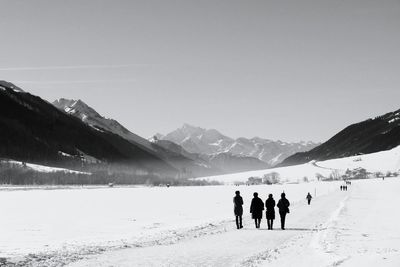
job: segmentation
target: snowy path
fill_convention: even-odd
[[[400,217],[395,207],[400,201],[400,179],[388,179],[384,181],[377,179],[361,181],[354,181],[348,197],[338,208],[326,222],[323,230],[311,235],[305,235],[297,240],[293,245],[280,251],[283,256],[263,263],[262,266],[292,266],[295,258],[297,266],[343,266],[347,267],[358,266],[400,266]]]
[[[314,199],[310,207],[301,202],[294,205],[288,218],[287,231],[276,230],[272,231],[265,230],[265,220],[261,230],[254,229],[251,221],[246,217],[244,229],[239,231],[234,229],[233,223],[226,225],[227,231],[198,238],[186,239],[172,245],[164,245],[113,251],[93,256],[75,263],[70,266],[200,266],[341,266],[400,266],[400,218],[395,205],[400,202],[400,179],[388,179],[384,181],[376,179],[362,181],[355,181],[348,192],[336,192]],[[278,226],[278,219],[275,226]]]
[[[254,230],[252,221],[246,216],[245,221],[245,228],[239,231],[234,228],[234,223],[227,225],[227,232],[198,238],[185,240],[172,245],[153,246],[144,248],[137,248],[108,252],[101,255],[97,255],[70,265],[71,266],[224,266],[251,266],[262,264],[265,260],[269,261],[280,257],[280,251],[295,244],[306,236],[311,236],[326,223],[337,210],[341,203],[350,192],[336,192],[314,199],[311,206],[307,206],[304,201],[293,206],[287,220],[287,231],[278,230],[272,231],[266,230],[265,219],[262,230]],[[275,228],[279,229],[279,218],[275,223]]]

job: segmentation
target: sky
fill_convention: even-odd
[[[0,79],[9,81],[29,92],[50,101],[63,97],[83,100],[104,116],[116,119],[133,132],[147,138],[158,132],[165,134],[187,123],[205,128],[214,128],[231,137],[258,137],[288,141],[310,140],[325,141],[350,124],[400,109],[400,0],[275,0],[245,1],[229,0],[175,1],[71,0],[0,0],[0,32],[2,36],[0,46]]]

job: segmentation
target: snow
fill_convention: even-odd
[[[263,139],[256,137],[249,139],[242,137],[234,139],[224,135],[214,129],[205,129],[184,124],[184,126],[164,136],[160,136],[160,139],[171,141],[181,146],[187,151],[199,154],[214,155],[220,153],[229,153],[233,155],[238,155],[257,158],[267,163],[279,154],[284,155],[280,157],[281,160],[297,152],[307,151],[318,145],[311,142],[290,143],[278,141],[275,142],[267,139]],[[275,147],[279,144],[279,148]],[[274,163],[281,163],[279,161]]]
[[[279,154],[275,157],[271,159],[268,163],[271,165],[276,165],[274,164],[278,163],[279,160],[282,155],[282,153]]]
[[[58,266],[70,263],[71,266],[133,266],[180,266],[338,266],[400,266],[400,232],[398,228],[400,217],[392,210],[400,200],[400,178],[356,180],[346,193],[337,189],[342,182],[322,182],[264,186],[232,186],[128,188],[10,191],[0,192],[0,203],[14,203],[10,205],[0,205],[0,212],[7,215],[0,220],[0,257],[11,257],[10,262],[26,257],[31,260],[24,263],[35,267],[35,260],[41,260],[36,266]],[[275,222],[275,231],[267,231],[264,219],[260,230],[255,229],[248,212],[253,191],[258,191],[263,200],[271,192],[277,199],[281,191],[285,191],[292,204],[285,231],[278,230],[279,218]],[[240,190],[245,202],[244,211],[244,229],[236,231],[233,220],[232,198],[234,190]],[[317,194],[310,206],[306,205],[305,194],[310,191],[314,196],[315,190]]]
[[[276,230],[279,219],[275,223],[275,231],[267,231],[264,219],[260,229],[255,229],[249,217],[245,216],[245,228],[239,231],[235,229],[233,220],[224,225],[222,230],[211,234],[187,238],[171,244],[162,244],[116,250],[106,252],[100,255],[89,256],[84,259],[71,264],[70,266],[132,266],[132,262],[136,266],[300,266],[312,267],[329,266],[400,266],[400,232],[398,228],[400,217],[393,210],[393,206],[386,203],[399,203],[400,179],[388,179],[384,181],[376,179],[354,181],[349,191],[345,192],[338,190],[333,191],[328,194],[314,198],[309,207],[304,201],[292,203],[291,213],[287,216],[287,231]]]
[[[336,169],[343,171],[349,169],[363,168],[371,172],[375,172],[379,171],[385,173],[388,171],[398,171],[400,168],[400,146],[396,147],[391,150],[368,154],[356,156],[345,158],[337,159],[318,162],[317,165],[322,167]]]
[[[0,90],[6,91],[6,87],[11,89],[15,92],[21,93],[25,92],[20,88],[9,82],[1,80],[0,83]]]
[[[104,132],[104,130],[109,131],[122,137],[136,144],[140,144],[150,150],[154,150],[154,149],[149,141],[131,132],[116,121],[115,120],[106,118],[102,116],[96,111],[81,100],[66,99],[62,98],[53,102],[54,106],[63,111],[78,118],[91,127],[97,131]]]
[[[327,178],[332,172],[332,170],[317,167],[311,163],[306,164],[292,166],[253,171],[239,173],[224,175],[206,177],[198,178],[210,181],[217,181],[226,184],[246,183],[249,177],[258,177],[262,178],[266,174],[274,172],[278,173],[282,182],[300,182],[303,177],[308,177],[309,180],[316,180],[316,174],[321,174]]]
[[[173,243],[180,239],[184,239],[194,235],[209,235],[212,231],[220,232],[224,230],[227,220],[231,228],[232,211],[232,198],[235,190],[241,190],[245,203],[244,210],[249,211],[249,203],[253,193],[257,191],[264,199],[270,192],[277,196],[283,191],[287,193],[293,203],[303,200],[307,192],[317,192],[318,196],[328,194],[338,188],[338,182],[332,183],[321,182],[295,185],[253,186],[216,186],[194,187],[164,187],[81,189],[76,189],[13,191],[0,191],[0,203],[14,203],[10,205],[0,205],[0,212],[7,215],[0,220],[0,257],[20,257],[31,253],[35,254],[46,253],[50,254],[63,252],[72,254],[84,247],[121,247],[126,245],[145,246],[153,245],[159,242]]]
[[[348,168],[362,167],[374,171],[398,170],[400,162],[400,146],[392,150],[346,158],[319,162],[315,161],[300,165],[207,178],[216,178],[227,183],[275,171],[279,173],[282,179],[291,183],[272,185],[244,186],[160,187],[35,190],[23,191],[10,189],[0,191],[0,203],[13,203],[0,205],[0,214],[7,214],[0,221],[0,258],[7,258],[11,262],[23,261],[24,265],[43,266],[58,266],[70,263],[74,266],[131,266],[133,261],[137,266],[351,266],[400,266],[400,216],[395,212],[397,203],[400,203],[400,178],[372,179],[353,181],[349,191],[343,192],[338,189],[343,181],[295,183],[305,175],[311,177],[317,172],[328,175],[333,171],[344,171]],[[270,192],[277,200],[283,190],[291,202],[291,211],[287,219],[287,231],[267,231],[263,220],[261,230],[255,230],[248,212],[253,192],[257,192],[264,201]],[[234,228],[232,198],[235,190],[240,190],[244,200],[244,229],[239,231]],[[305,204],[305,196],[309,191],[314,197],[310,206]],[[278,217],[274,224],[276,230],[280,221]]]
[[[75,157],[70,154],[60,151],[58,151],[58,154],[65,157]]]
[[[322,161],[313,161],[304,164],[285,167],[276,168],[225,175],[198,178],[212,181],[216,181],[227,184],[233,184],[241,182],[246,182],[249,177],[259,177],[261,178],[266,174],[274,172],[278,173],[282,182],[301,182],[303,177],[307,177],[311,181],[317,180],[317,175],[321,175],[327,178],[334,172],[341,174],[344,174],[347,169],[354,170],[352,169],[363,168],[370,172],[380,172],[385,173],[388,171],[394,172],[400,170],[400,146],[399,146],[390,150],[344,158]]]
[[[398,228],[400,218],[392,209],[400,199],[398,192],[400,185],[400,179],[388,179],[384,181],[375,179],[353,182],[353,187],[346,198],[340,202],[337,208],[317,233],[304,235],[296,244],[291,244],[280,252],[286,256],[273,260],[266,261],[260,266],[290,266],[296,258],[296,266],[367,266],[400,266],[400,232]]]
[[[40,172],[46,173],[57,172],[61,172],[70,173],[81,174],[90,175],[92,174],[87,172],[83,172],[67,169],[63,168],[53,167],[42,165],[35,164],[31,163],[27,163],[19,161],[11,160],[3,160],[0,162],[4,163],[8,163],[16,165],[23,167],[26,167],[35,171]]]

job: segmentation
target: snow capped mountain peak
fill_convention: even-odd
[[[102,116],[96,111],[88,105],[83,101],[79,99],[78,100],[61,98],[61,99],[54,101],[53,105],[64,112],[80,119],[85,123],[97,130],[103,131],[103,129],[126,138],[128,140],[141,145],[149,149],[152,149],[149,141],[131,132],[123,126],[117,121],[112,119],[108,119]]]
[[[184,123],[182,127],[176,130],[185,134],[194,135],[200,135],[206,130],[202,128],[190,125],[191,124]]]
[[[253,157],[272,165],[280,162],[285,158],[297,152],[307,151],[318,145],[312,142],[289,143],[280,141],[274,141],[257,137],[252,138],[250,139],[242,137],[236,139],[226,136],[214,129],[206,129],[190,125],[185,123],[182,127],[164,136],[160,136],[160,139],[170,141],[182,146],[186,150],[192,153],[211,155],[223,153],[229,153],[236,156],[240,156]]]
[[[78,100],[61,98],[61,99],[57,100],[53,102],[53,105],[58,108],[69,114],[73,115],[80,118],[82,121],[86,121],[88,117],[104,118],[99,114],[92,108],[86,104],[86,103],[79,99]]]
[[[11,89],[16,92],[25,92],[22,89],[11,83],[3,80],[0,80],[0,88],[4,89],[7,88]]]

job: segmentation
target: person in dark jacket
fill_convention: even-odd
[[[240,191],[236,191],[235,194],[237,195],[233,198],[234,208],[234,212],[236,219],[236,223],[237,229],[239,229],[243,228],[242,222],[243,208],[243,200],[241,196],[240,195]]]
[[[250,208],[250,213],[252,213],[252,217],[255,221],[255,224],[256,228],[260,228],[260,225],[264,208],[264,202],[258,197],[258,193],[255,192],[253,195],[254,197],[252,200]]]
[[[312,197],[310,193],[308,193],[306,197],[307,201],[308,201],[308,205],[310,205]]]
[[[269,196],[265,203],[266,211],[266,216],[268,228],[268,230],[273,230],[273,222],[275,218],[275,208],[274,210],[275,204],[276,204],[272,194],[269,194]]]
[[[283,193],[281,194],[281,198],[278,202],[277,206],[279,209],[280,216],[281,220],[281,229],[284,230],[285,230],[285,219],[288,212],[289,214],[289,209],[290,203],[286,197],[285,193]]]

